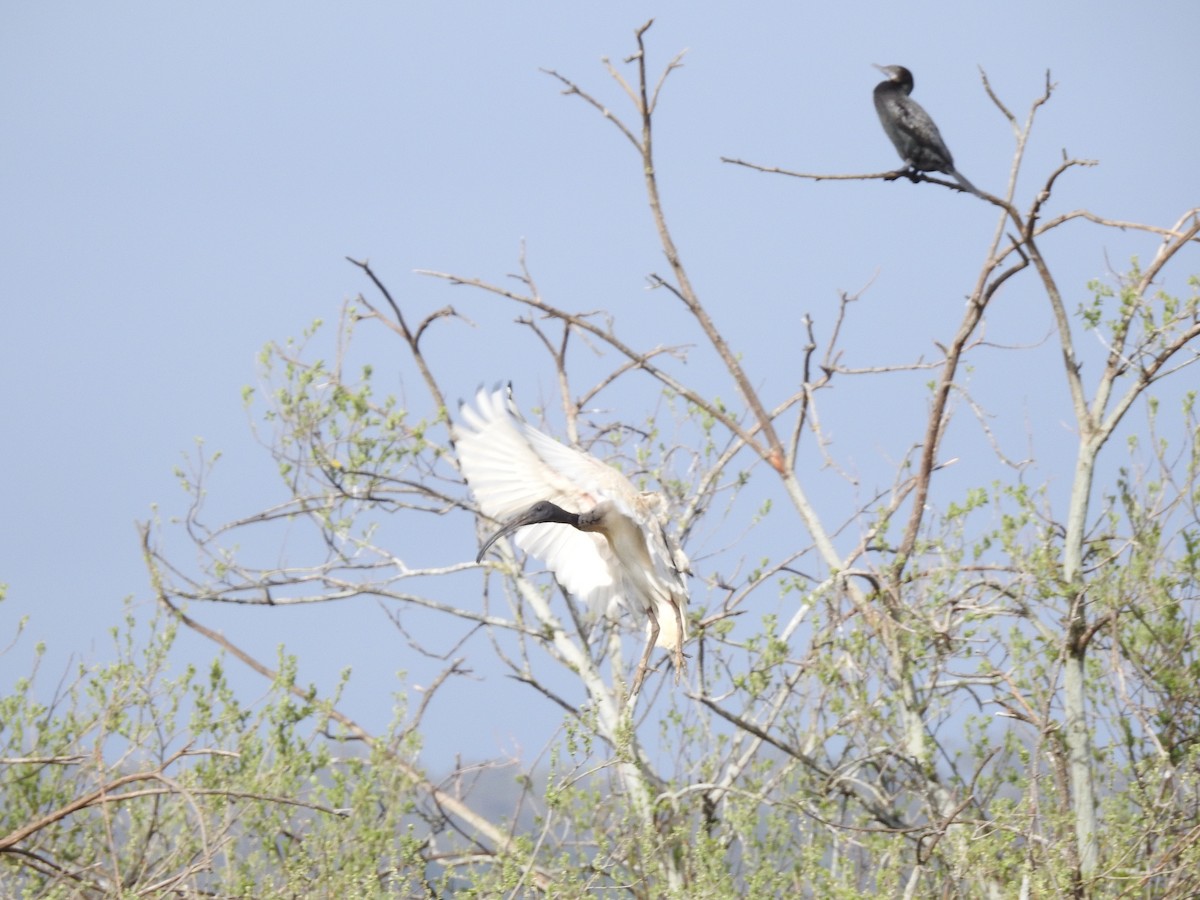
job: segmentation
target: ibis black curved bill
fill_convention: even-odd
[[[488,549],[497,541],[524,526],[543,523],[558,523],[579,527],[579,514],[569,512],[548,501],[540,501],[525,511],[516,515],[485,541],[476,558],[477,563],[481,562]]]

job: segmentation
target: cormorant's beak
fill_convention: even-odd
[[[497,541],[524,526],[547,521],[546,510],[537,505],[516,515],[507,522],[484,543],[477,556],[476,563],[481,562],[488,549]]]
[[[887,72],[887,67],[879,64],[872,64],[873,67],[886,74],[891,74]]]

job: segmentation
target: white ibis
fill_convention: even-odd
[[[952,156],[932,119],[922,106],[910,97],[914,84],[912,73],[902,65],[877,66],[888,78],[874,88],[874,104],[882,125],[906,166],[915,171],[935,171],[947,174],[956,180],[963,189],[978,195],[978,189],[955,169]]]
[[[496,540],[515,532],[516,545],[543,561],[570,593],[593,609],[607,609],[614,600],[644,611],[648,618],[648,639],[634,679],[631,695],[637,694],[648,669],[649,658],[654,645],[673,651],[677,681],[684,666],[682,645],[686,637],[687,559],[676,543],[668,537],[659,516],[666,503],[658,493],[638,491],[621,472],[536,430],[520,417],[509,389],[479,390],[475,410],[464,405],[454,434],[461,468],[484,514],[506,522],[479,550],[477,563]]]

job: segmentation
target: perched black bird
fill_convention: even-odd
[[[900,65],[875,66],[889,77],[874,88],[874,103],[883,127],[906,166],[916,171],[942,172],[954,178],[963,189],[978,195],[978,190],[954,168],[952,156],[931,117],[910,95],[914,85],[912,72]]]

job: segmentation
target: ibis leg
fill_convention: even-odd
[[[685,659],[682,649],[684,628],[680,606],[673,596],[670,601],[676,620],[676,632],[677,638],[674,655],[675,669],[675,681],[677,685],[686,669]]]
[[[642,683],[649,668],[649,659],[658,637],[660,630],[660,626],[655,613],[652,607],[647,607],[650,625],[650,631],[645,648],[637,668],[631,693],[633,697],[639,693]]]

